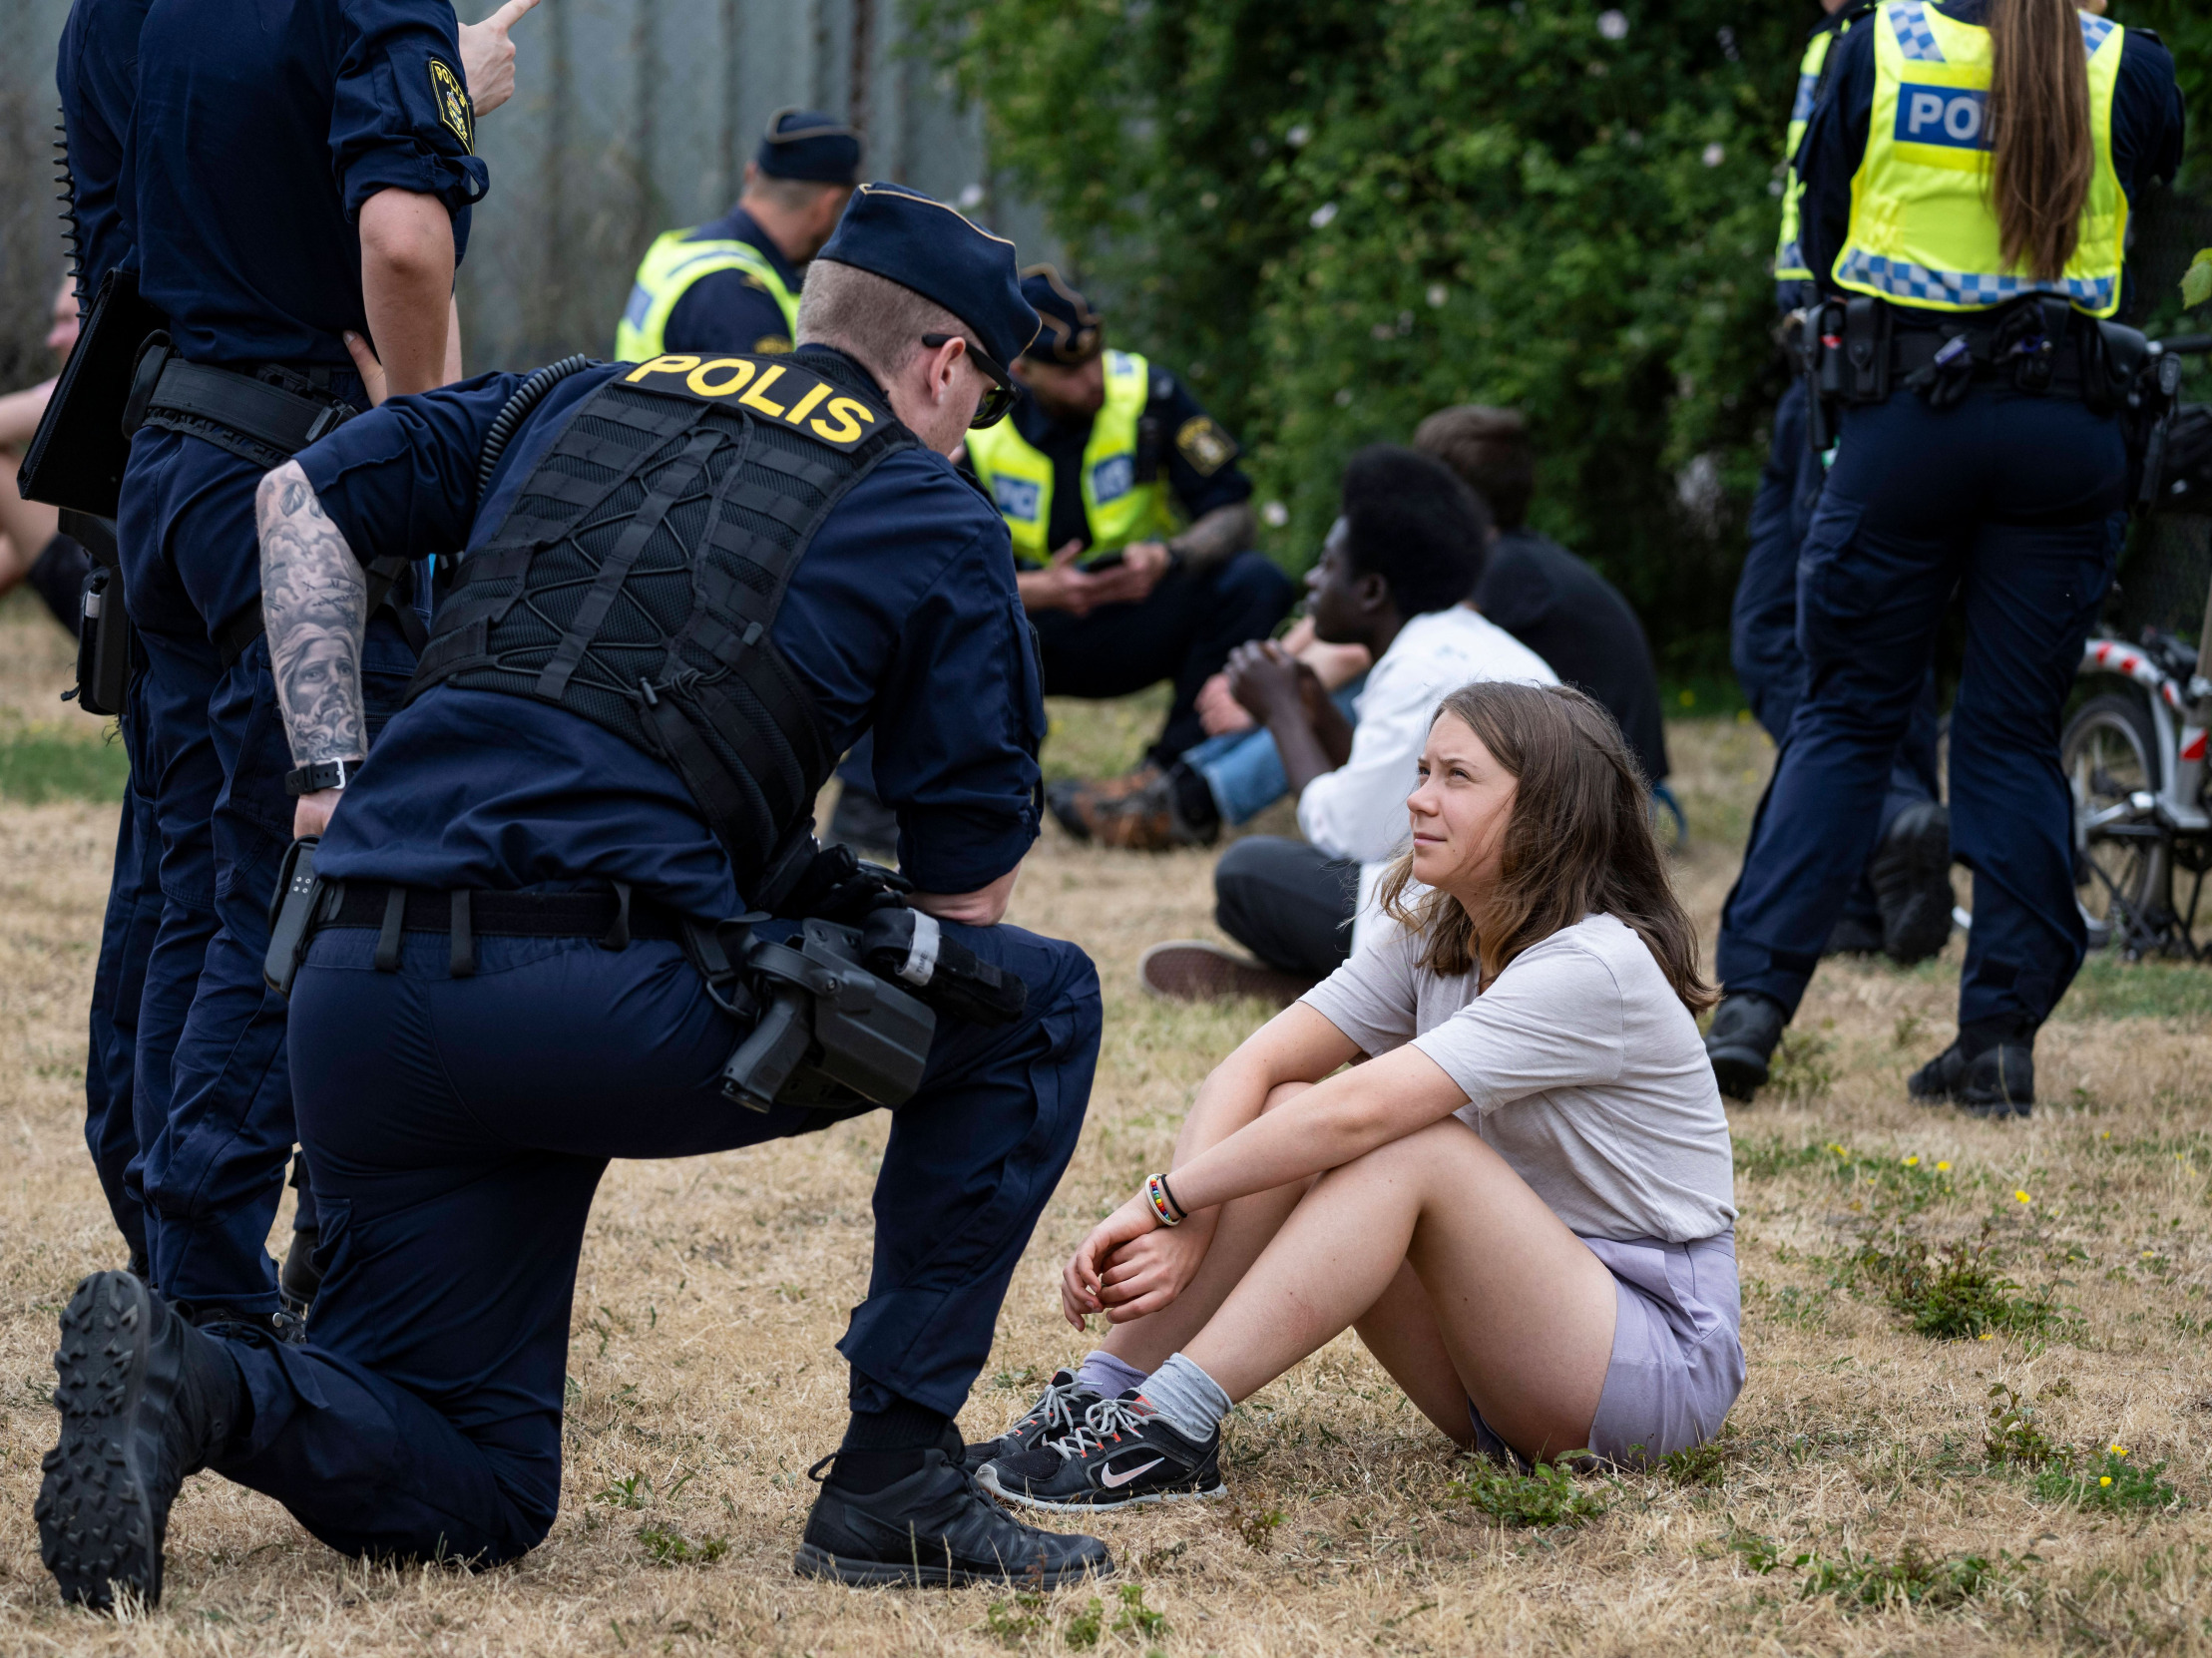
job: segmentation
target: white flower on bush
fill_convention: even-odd
[[[1309,223],[1316,229],[1324,228],[1332,222],[1338,213],[1338,206],[1332,202],[1323,204],[1309,215]]]
[[[1628,21],[1624,13],[1617,9],[1608,9],[1597,17],[1597,27],[1601,36],[1608,41],[1618,41],[1623,39],[1628,31]]]
[[[1271,528],[1279,529],[1285,527],[1289,521],[1289,514],[1286,505],[1279,501],[1272,500],[1265,503],[1261,510],[1261,517],[1264,523]]]
[[[1704,149],[1701,158],[1704,165],[1709,168],[1717,168],[1724,162],[1726,155],[1724,146],[1720,142],[1716,141],[1708,144]]]

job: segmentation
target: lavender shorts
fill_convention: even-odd
[[[1731,1231],[1686,1244],[1582,1238],[1616,1280],[1617,1316],[1611,1357],[1586,1449],[1602,1458],[1627,1463],[1652,1459],[1706,1442],[1718,1432],[1745,1381],[1745,1363],[1740,1341],[1739,1285]],[[1527,1464],[1491,1429],[1470,1402],[1477,1451],[1526,1468]]]

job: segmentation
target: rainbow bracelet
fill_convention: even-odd
[[[1164,1175],[1156,1173],[1147,1176],[1143,1190],[1161,1226],[1170,1228],[1180,1224],[1185,1217],[1168,1192]]]

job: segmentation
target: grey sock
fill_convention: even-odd
[[[1104,1350],[1094,1350],[1084,1360],[1077,1374],[1079,1384],[1108,1398],[1114,1398],[1131,1389],[1141,1389],[1146,1381],[1145,1374]]]
[[[1200,1445],[1210,1441],[1234,1405],[1226,1394],[1202,1368],[1178,1351],[1144,1381],[1142,1396],[1182,1437]]]

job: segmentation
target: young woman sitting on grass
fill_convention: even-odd
[[[1112,1332],[1077,1373],[1065,1372],[1010,1434],[970,1451],[980,1483],[1013,1502],[1065,1509],[1221,1494],[1219,1424],[1233,1406],[1350,1327],[1446,1436],[1493,1455],[1545,1461],[1581,1449],[1618,1461],[1658,1456],[1704,1441],[1719,1429],[1742,1384],[1730,1132],[1693,1016],[1714,1002],[1651,829],[1647,790],[1607,713],[1579,691],[1485,681],[1448,695],[1431,725],[1410,805],[1413,843],[1383,888],[1393,927],[1231,1053],[1200,1088],[1169,1169],[1091,1232],[1064,1271],[1064,1311],[1074,1325],[1104,1312]]]

